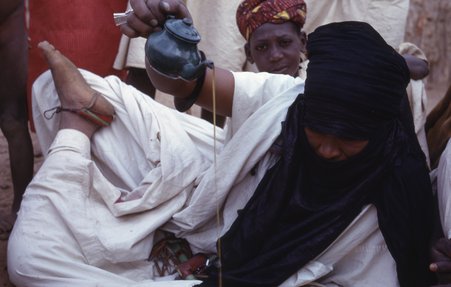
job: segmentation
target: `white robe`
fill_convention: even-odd
[[[451,140],[448,140],[447,145],[440,158],[437,168],[432,171],[431,174],[432,179],[436,188],[442,227],[445,237],[451,240],[451,212],[450,214],[451,206]]]
[[[117,116],[110,127],[102,129],[93,136],[91,145],[87,137],[75,130],[57,130],[58,113],[50,121],[42,117],[44,111],[58,105],[56,93],[49,71],[42,75],[34,85],[33,110],[37,129],[43,152],[48,151],[45,161],[25,193],[21,208],[8,244],[8,271],[12,282],[19,286],[192,286],[199,281],[174,281],[174,276],[158,278],[152,262],[146,261],[160,229],[171,231],[189,241],[194,252],[215,252],[215,242],[230,226],[253,193],[258,183],[274,160],[268,150],[280,132],[288,108],[303,88],[304,80],[281,75],[242,73],[235,73],[235,89],[232,118],[225,130],[217,130],[216,156],[213,147],[213,126],[202,120],[176,111],[161,105],[114,77],[101,78],[88,72],[82,71],[89,84],[104,95],[114,105]],[[398,286],[394,261],[389,252],[379,229],[374,207],[368,205],[335,242],[321,254],[284,282],[281,286],[302,286],[313,282],[327,286]],[[220,209],[218,224],[215,216]]]

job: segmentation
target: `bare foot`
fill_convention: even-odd
[[[90,106],[89,110],[101,115],[114,116],[114,107],[103,97],[99,95],[91,107],[93,97],[97,92],[89,86],[75,65],[67,58],[63,55],[52,45],[46,41],[39,43],[38,47],[42,50],[44,56],[51,70],[55,85],[62,108],[75,110]],[[76,114],[63,112],[61,115],[61,121],[60,128],[73,128],[82,131],[90,137],[100,126]]]
[[[10,237],[9,236],[12,229],[17,216],[15,215],[17,214],[0,214],[0,240],[6,240]]]

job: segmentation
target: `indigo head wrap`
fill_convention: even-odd
[[[266,23],[272,23],[279,24],[287,22],[292,22],[297,24],[301,27],[304,25],[306,16],[306,5],[303,0],[244,0],[239,6],[237,10],[236,17],[237,24],[240,32],[246,40],[249,40],[250,36],[257,28]]]
[[[350,138],[361,139],[368,139],[371,132],[399,117],[401,100],[406,95],[406,87],[410,79],[408,68],[402,56],[386,43],[382,38],[369,24],[361,22],[346,22],[344,23],[334,23],[320,27],[308,36],[307,49],[309,62],[305,87],[305,125],[319,132]]]

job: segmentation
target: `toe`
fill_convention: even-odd
[[[47,41],[43,41],[38,44],[38,48],[40,48],[45,56],[48,58],[49,57],[54,53],[56,52],[56,50],[54,46],[48,42]]]

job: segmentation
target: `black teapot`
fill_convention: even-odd
[[[160,73],[172,78],[181,78],[187,80],[193,80],[198,78],[203,72],[210,61],[206,60],[202,53],[198,49],[196,44],[200,42],[201,38],[197,30],[194,28],[192,20],[188,18],[179,19],[169,16],[164,25],[163,30],[151,34],[148,38],[145,47],[145,54],[151,66]]]

